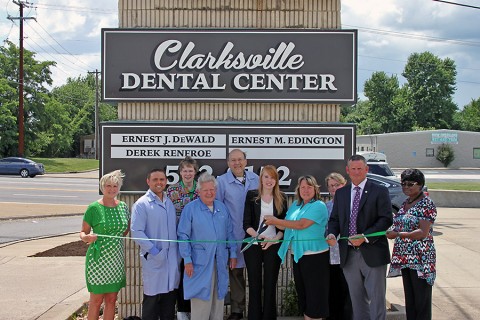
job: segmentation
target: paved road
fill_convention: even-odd
[[[15,176],[0,176],[0,203],[4,202],[17,203],[63,204],[74,205],[83,205],[94,201],[99,198],[98,187],[98,181],[94,179],[84,178],[78,178],[74,179],[66,178],[59,178],[43,176],[38,176],[34,178],[22,178]],[[2,213],[0,205],[0,215]]]
[[[62,174],[39,176],[32,178],[22,178],[14,176],[0,176],[0,221],[5,219],[71,215],[78,215],[83,213],[86,209],[88,204],[100,198],[98,191],[98,171],[74,174]]]
[[[77,216],[59,217],[25,219],[5,220],[0,220],[0,244],[21,240],[46,236],[56,235],[74,232],[78,232],[80,230],[82,221],[82,215]]]
[[[453,169],[421,169],[425,176],[427,182],[443,182],[480,182],[480,170],[468,169],[457,170]],[[403,169],[394,169],[395,174],[399,177]]]
[[[449,171],[441,170],[433,170],[429,169],[423,171],[426,176],[426,179],[437,182],[446,182],[450,181],[461,182],[480,182],[480,170],[447,170]]]

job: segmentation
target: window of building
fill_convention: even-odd
[[[473,148],[473,158],[476,159],[480,159],[480,148]]]
[[[426,148],[426,157],[434,157],[434,148]]]

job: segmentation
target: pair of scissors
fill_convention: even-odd
[[[269,226],[265,224],[265,221],[262,221],[262,223],[257,231],[257,235],[256,237],[252,237],[250,241],[248,243],[241,251],[241,253],[242,253],[255,243],[256,243],[260,240],[259,239],[260,234],[264,232],[268,227]]]

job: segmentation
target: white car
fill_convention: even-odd
[[[369,173],[386,177],[395,180],[399,180],[399,179],[395,174],[391,168],[389,167],[388,163],[381,161],[370,161],[372,160],[366,162],[369,168]]]

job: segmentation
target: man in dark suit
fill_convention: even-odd
[[[390,255],[388,243],[386,236],[366,237],[364,235],[387,230],[392,224],[392,209],[388,191],[385,187],[377,185],[367,179],[368,168],[365,158],[359,155],[354,155],[348,160],[346,171],[352,181],[344,187],[336,191],[332,213],[328,225],[329,234],[327,237],[329,245],[335,245],[337,236],[348,237],[348,240],[339,240],[341,262],[341,266],[347,281],[352,302],[354,320],[381,319],[386,319],[386,304],[385,300],[386,288],[386,275],[387,265],[390,261]]]

